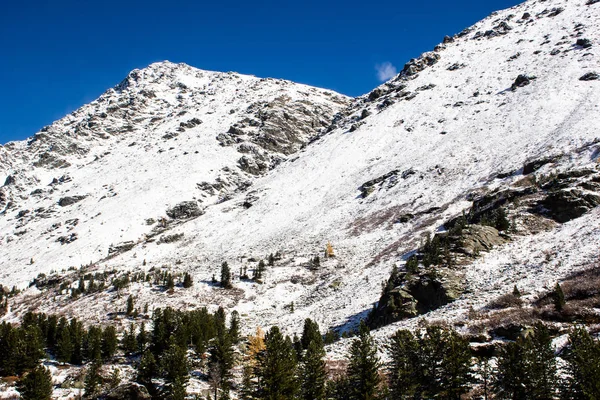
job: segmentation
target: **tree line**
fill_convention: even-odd
[[[50,399],[52,391],[50,372],[40,364],[42,359],[52,357],[59,361],[80,365],[86,364],[85,397],[96,398],[106,390],[106,379],[101,376],[101,367],[118,353],[129,357],[136,371],[134,380],[145,387],[154,399],[184,399],[191,370],[199,370],[210,385],[209,398],[213,400],[230,399],[234,391],[244,400],[324,400],[445,399],[458,399],[467,394],[482,398],[521,399],[600,399],[600,344],[582,327],[573,327],[568,336],[568,344],[557,359],[552,343],[552,336],[547,327],[539,323],[517,340],[500,346],[491,354],[476,357],[467,338],[450,328],[431,325],[416,331],[398,330],[380,348],[363,322],[351,342],[344,368],[332,372],[326,361],[324,338],[317,323],[309,319],[305,320],[301,336],[287,336],[275,325],[264,334],[261,330],[241,340],[239,315],[234,312],[227,318],[222,307],[212,314],[205,308],[189,311],[167,308],[154,310],[150,329],[132,324],[118,336],[116,327],[92,325],[85,328],[80,320],[32,313],[25,314],[20,327],[5,323],[0,324],[0,375],[20,375],[17,387],[23,399]],[[236,368],[241,374],[241,378],[233,379]],[[382,352],[386,354],[386,363],[379,357]]]

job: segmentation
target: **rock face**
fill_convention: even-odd
[[[197,201],[184,201],[167,210],[166,213],[170,218],[175,219],[188,219],[200,216],[203,212],[198,205]]]
[[[501,236],[497,229],[489,226],[471,225],[463,231],[463,235],[459,249],[459,251],[470,256],[474,256],[484,251],[488,251],[497,246],[507,243],[508,240]]]
[[[368,322],[371,327],[379,327],[393,322],[423,314],[436,309],[456,300],[462,293],[464,289],[461,274],[446,268],[437,270],[422,271],[418,274],[400,273],[391,277],[379,301],[369,315]]]
[[[592,209],[600,204],[600,196],[582,191],[577,189],[563,190],[553,193],[541,201],[541,205],[546,209],[549,216],[558,222],[564,223],[580,217]]]
[[[68,206],[77,203],[87,197],[83,195],[79,195],[77,196],[69,196],[61,198],[58,202],[58,205],[62,207]]]

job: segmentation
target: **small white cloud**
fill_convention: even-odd
[[[377,78],[382,82],[384,82],[392,78],[397,75],[397,71],[396,67],[389,62],[383,62],[385,63],[375,65],[375,68],[377,72]]]

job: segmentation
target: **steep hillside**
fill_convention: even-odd
[[[416,60],[411,60],[397,77],[350,104],[344,96],[287,82],[255,79],[234,74],[212,74],[169,64],[158,64],[137,72],[97,101],[51,126],[26,143],[10,143],[2,149],[2,167],[8,177],[3,190],[1,281],[4,285],[22,284],[40,273],[85,265],[84,273],[165,270],[190,273],[196,283],[192,288],[166,292],[149,283],[134,282],[124,291],[135,295],[139,304],[188,306],[222,305],[239,310],[246,328],[278,324],[290,332],[298,331],[304,318],[310,316],[323,326],[350,329],[373,308],[394,265],[403,271],[407,260],[425,241],[425,234],[445,232],[462,212],[474,211],[485,195],[511,194],[493,208],[503,207],[513,225],[510,233],[489,232],[497,240],[460,255],[459,265],[439,270],[441,280],[456,286],[456,292],[426,316],[464,323],[471,308],[478,309],[519,284],[532,299],[572,272],[588,268],[596,259],[600,241],[599,198],[600,110],[600,3],[591,1],[535,0],[497,13],[454,36]],[[5,319],[14,318],[25,309],[58,310],[103,321],[111,309],[123,309],[126,297],[109,290],[72,300],[65,289],[40,293],[33,287],[15,299]],[[271,253],[281,253],[260,284],[237,276],[237,270],[252,270]],[[236,276],[233,290],[223,290],[212,283],[226,260]],[[401,325],[416,325],[417,317],[382,328],[380,338]],[[329,241],[336,256],[314,264],[314,256],[322,256]],[[79,272],[71,271],[66,279],[74,288]],[[475,233],[472,240],[482,242],[482,236]],[[480,227],[481,218],[468,221]]]
[[[108,256],[110,246],[129,241],[140,242],[153,231],[149,219],[169,218],[167,210],[185,200],[188,208],[170,213],[173,220],[202,214],[209,205],[225,201],[238,191],[246,191],[257,177],[269,171],[297,151],[329,124],[333,115],[349,102],[346,98],[333,92],[273,79],[263,79],[231,73],[206,72],[184,65],[164,62],[131,72],[125,80],[96,100],[42,130],[27,141],[9,143],[0,149],[0,169],[4,186],[0,189],[2,265],[7,267],[0,278],[5,285],[22,284],[41,272],[95,262]]]

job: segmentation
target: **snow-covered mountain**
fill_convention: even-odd
[[[276,324],[297,332],[305,317],[315,318],[322,327],[350,327],[373,308],[394,264],[403,270],[407,256],[423,244],[425,234],[445,231],[446,225],[487,195],[511,194],[504,204],[516,230],[491,250],[465,260],[461,267],[446,271],[445,279],[460,282],[455,301],[428,314],[428,318],[460,321],[467,313],[519,285],[531,299],[573,271],[584,269],[596,260],[600,240],[598,156],[600,152],[600,3],[592,0],[535,0],[499,12],[445,40],[433,50],[410,62],[398,76],[366,95],[351,100],[333,92],[284,81],[202,71],[165,62],[137,71],[97,100],[39,132],[29,141],[10,143],[0,149],[0,170],[5,183],[0,192],[0,282],[6,286],[26,283],[39,274],[85,266],[85,271],[145,271],[162,268],[191,273],[196,283],[191,289],[176,288],[174,294],[153,290],[150,283],[133,283],[128,289],[141,304],[184,307],[225,305],[240,312],[247,328]],[[70,300],[67,294],[50,297],[31,287],[4,318],[9,320],[28,308],[86,315],[91,320],[105,320],[109,308],[122,307],[126,299],[107,291]],[[234,279],[234,291],[225,291],[210,283],[225,260],[236,274],[240,268],[254,269],[258,260],[278,251],[282,258],[267,270],[263,284]],[[310,262],[316,256],[322,256],[329,241],[336,257],[323,259],[317,269]],[[416,318],[379,329],[381,338],[400,325],[416,324]],[[561,180],[559,186],[547,186],[553,178]]]

